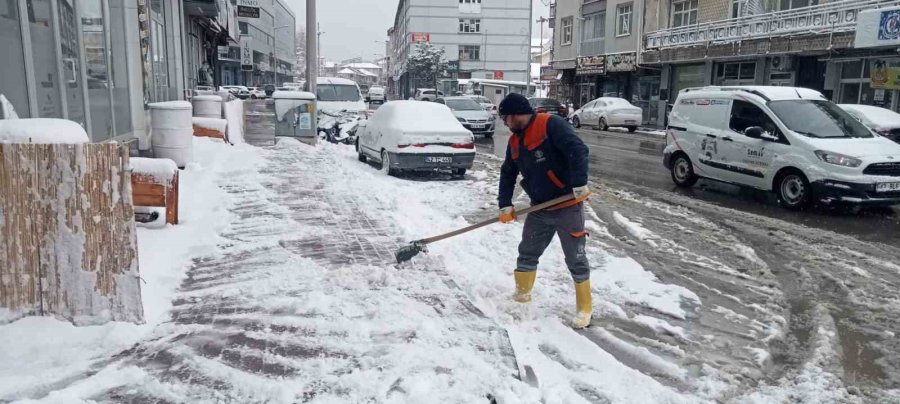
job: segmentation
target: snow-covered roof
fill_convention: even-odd
[[[382,67],[376,64],[365,62],[363,63],[352,63],[343,65],[341,66],[347,68],[362,69],[382,69]]]
[[[348,79],[331,77],[317,77],[317,84],[321,85],[321,84],[344,85],[356,85],[356,82]]]
[[[323,67],[328,68],[334,68],[337,64],[333,62],[329,62],[327,61],[323,63]]]
[[[817,100],[825,99],[823,95],[817,91],[805,88],[793,87],[769,86],[708,86],[706,87],[694,88],[686,89],[689,96],[713,96],[721,94],[724,91],[743,91],[749,93],[755,93],[763,96],[773,101],[782,100],[812,99]]]
[[[353,75],[357,74],[357,72],[353,70],[348,68],[341,69],[343,70],[338,71],[338,74],[349,74]]]
[[[43,118],[35,118],[33,119],[8,119],[0,120],[0,143],[25,143],[48,144],[72,144],[89,143],[89,138],[83,127],[73,121],[61,119]]]
[[[378,77],[378,75],[369,71],[363,69],[359,69],[358,71],[361,75],[371,77]]]

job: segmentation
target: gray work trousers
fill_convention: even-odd
[[[519,246],[519,256],[517,262],[517,271],[528,272],[537,270],[539,259],[556,234],[560,239],[567,266],[575,282],[581,282],[590,278],[590,268],[585,251],[586,239],[584,212],[584,205],[580,204],[552,211],[540,211],[529,214],[526,218],[524,226],[522,240]]]

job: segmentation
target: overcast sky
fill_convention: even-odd
[[[399,0],[318,0],[317,5],[318,22],[323,33],[321,37],[321,52],[330,61],[337,61],[359,57],[368,60],[379,58],[384,54],[385,45],[382,41],[386,40],[386,32],[393,24],[394,18]],[[305,16],[306,0],[285,0],[295,11],[298,29],[305,26]],[[532,0],[534,7],[534,20],[542,16],[548,17],[550,0]],[[540,36],[540,26],[536,23],[533,29],[534,37]]]

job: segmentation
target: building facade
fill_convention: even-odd
[[[238,17],[239,35],[244,36],[249,36],[253,57],[253,71],[242,71],[239,59],[230,64],[230,74],[227,81],[223,76],[223,83],[231,80],[232,84],[258,87],[267,84],[274,84],[277,88],[286,82],[293,82],[295,77],[295,65],[297,60],[296,47],[296,17],[291,9],[284,0],[259,0],[260,12],[259,18]],[[236,44],[228,51],[234,55],[240,55],[240,45]]]
[[[573,103],[576,107],[603,96],[624,98],[645,109],[644,124],[654,124],[659,120],[658,115],[647,107],[658,100],[660,76],[659,68],[638,64],[638,53],[642,44],[641,25],[645,2],[632,0],[558,0],[551,7],[551,23],[554,28],[553,50],[550,69],[545,69],[544,76],[551,79],[550,93],[560,100]]]
[[[415,49],[418,42],[428,42],[445,50],[447,60],[459,68],[443,81],[442,90],[452,90],[456,88],[454,81],[458,79],[484,79],[520,82],[529,82],[530,72],[531,0],[399,0],[394,26],[388,31],[390,68],[388,87],[394,96],[405,99],[413,95],[418,87],[434,87],[434,83],[418,83],[414,77],[410,77],[406,62]]]

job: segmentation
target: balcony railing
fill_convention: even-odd
[[[752,39],[802,34],[817,34],[833,32],[855,31],[858,13],[863,10],[900,5],[900,0],[848,0],[828,3],[807,7],[755,15],[656,31],[645,34],[645,49],[650,50],[662,48],[689,46],[707,43],[724,43]]]

